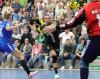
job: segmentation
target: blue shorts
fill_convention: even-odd
[[[10,54],[11,53],[15,50],[15,48],[14,44],[10,43],[12,44],[8,43],[4,44],[6,43],[4,43],[1,43],[0,46],[0,52],[5,52]]]

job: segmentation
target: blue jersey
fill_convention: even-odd
[[[11,53],[15,50],[15,47],[13,43],[12,35],[13,31],[8,31],[7,32],[6,27],[10,26],[9,27],[13,26],[12,25],[12,23],[7,21],[1,21],[0,24],[0,52],[4,52]]]
[[[9,27],[12,26],[12,23],[7,21],[1,21],[0,24],[0,43],[3,43],[12,42],[12,35],[13,31],[7,31],[6,28],[8,25]]]

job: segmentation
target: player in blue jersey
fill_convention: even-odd
[[[7,13],[6,13],[4,17],[6,19],[2,21],[0,21],[0,53],[4,53],[5,52],[9,54],[11,54],[17,58],[19,59],[21,65],[28,75],[31,77],[37,73],[37,71],[33,72],[30,72],[30,71],[27,65],[26,66],[26,62],[25,62],[23,53],[17,49],[14,45],[12,36],[13,30],[14,29],[19,27],[20,26],[18,22],[15,23],[13,27],[12,23],[12,19],[11,14]]]

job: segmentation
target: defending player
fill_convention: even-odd
[[[88,66],[89,68],[89,63],[93,62],[96,58],[96,57],[100,55],[100,0],[91,0],[91,2],[87,4],[87,5],[82,8],[84,9],[81,9],[77,15],[68,23],[65,24],[65,26],[61,26],[57,27],[53,28],[55,27],[46,28],[45,27],[44,32],[51,32],[55,30],[53,29],[57,30],[61,29],[65,29],[72,28],[78,25],[78,24],[82,24],[84,20],[85,22],[86,20],[88,33],[89,37],[89,40],[88,40],[86,45],[84,49],[83,48],[83,52],[80,64],[80,79],[88,79],[89,70]]]

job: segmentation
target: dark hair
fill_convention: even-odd
[[[85,38],[83,37],[82,36],[79,40],[79,44],[83,39],[84,41],[84,45],[86,45],[86,41],[87,42]]]
[[[82,36],[79,37],[79,42],[81,42],[81,40],[87,40]]]

